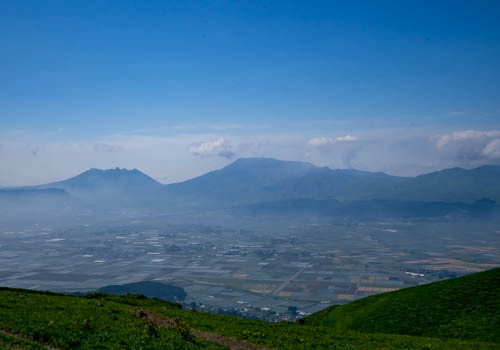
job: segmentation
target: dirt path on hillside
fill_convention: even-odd
[[[188,326],[189,331],[195,336],[203,339],[221,344],[230,347],[231,350],[266,350],[264,348],[248,342],[231,338],[208,332],[195,329]],[[160,317],[153,313],[142,310],[136,310],[135,314],[147,323],[168,328],[175,328],[177,329],[182,328],[181,324],[178,318],[166,318]]]
[[[42,344],[25,337],[22,336],[18,334],[11,333],[11,332],[0,329],[0,334],[20,340],[24,341],[29,342],[35,343],[49,350],[63,350],[46,344]],[[22,349],[22,347],[19,348]]]

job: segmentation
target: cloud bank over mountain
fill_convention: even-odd
[[[0,186],[27,185],[46,183],[63,179],[90,168],[100,168],[121,167],[142,169],[160,182],[169,183],[181,181],[224,166],[236,158],[243,157],[271,157],[280,159],[308,161],[318,165],[334,168],[352,168],[370,171],[381,171],[396,175],[413,175],[456,166],[470,168],[485,164],[500,164],[500,130],[438,130],[411,128],[366,130],[343,130],[311,128],[304,127],[301,131],[269,128],[210,130],[206,133],[175,130],[167,135],[160,132],[145,134],[135,133],[105,136],[80,140],[64,139],[29,133],[4,133],[0,139]]]
[[[350,135],[346,135],[344,136],[340,136],[332,138],[333,137],[317,137],[313,138],[308,141],[308,145],[315,147],[325,147],[343,142],[353,142],[358,140],[358,138],[354,136]]]
[[[449,156],[458,161],[466,163],[471,162],[481,162],[496,161],[500,160],[500,130],[478,131],[480,130],[463,130],[445,134],[439,135],[434,138],[436,148],[441,152]]]
[[[213,141],[203,142],[193,145],[189,146],[189,151],[194,154],[200,156],[211,156],[216,155],[225,158],[229,159],[233,158],[234,154],[231,149],[231,147],[224,137],[220,137]]]
[[[344,136],[330,137],[315,137],[310,139],[307,143],[309,147],[327,154],[327,155],[340,157],[341,160],[340,167],[345,168],[353,168],[352,161],[363,146],[363,142],[358,139],[358,137],[348,134]]]

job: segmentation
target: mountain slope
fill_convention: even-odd
[[[396,186],[388,198],[393,199],[406,199],[432,201],[461,202],[472,202],[487,197],[500,201],[500,166],[486,165],[480,167],[468,170],[460,168],[445,169],[440,171],[425,174],[412,178]]]
[[[350,331],[335,332],[326,327],[302,325],[288,322],[272,323],[248,320],[232,316],[220,315],[184,310],[177,305],[157,299],[149,299],[140,295],[116,296],[99,293],[85,296],[75,296],[16,289],[0,289],[0,348],[17,349],[22,347],[35,349],[51,347],[61,349],[159,349],[228,349],[221,344],[234,344],[234,349],[246,350],[255,349],[399,349],[500,349],[500,344],[473,342],[454,339],[439,339],[386,334],[369,334]]]
[[[103,170],[91,169],[75,177],[62,181],[39,186],[20,188],[26,190],[41,190],[56,189],[63,190],[71,197],[92,206],[103,208],[126,208],[164,210],[175,207],[202,209],[217,209],[250,205],[270,207],[265,203],[304,200],[322,201],[311,203],[314,207],[323,204],[335,207],[334,201],[355,203],[348,206],[352,209],[359,207],[366,212],[374,203],[367,202],[374,200],[397,201],[393,203],[383,202],[384,210],[378,212],[386,212],[389,207],[397,208],[399,203],[417,201],[421,202],[422,212],[426,212],[425,203],[429,203],[431,209],[437,206],[429,202],[460,202],[473,203],[484,198],[500,201],[500,166],[484,166],[469,170],[454,168],[415,177],[398,177],[385,174],[353,170],[336,170],[303,162],[285,161],[267,158],[242,158],[223,168],[183,182],[167,185],[163,185],[138,170],[116,169]],[[298,208],[294,203],[288,202],[287,206]],[[320,212],[328,212],[329,208],[322,208]],[[13,189],[2,189],[0,192],[8,191]],[[436,212],[431,212],[431,216],[436,216]],[[439,209],[438,213],[447,212]]]
[[[352,170],[335,170],[325,167],[318,167],[309,163],[285,161],[267,158],[242,158],[223,168],[180,183],[166,185],[163,191],[165,197],[175,201],[193,204],[241,205],[296,199],[335,200],[348,201],[378,199],[408,201],[459,202],[472,202],[488,197],[500,202],[500,166],[485,166],[470,170],[455,168],[413,177],[398,177],[385,174]]]
[[[373,173],[354,170],[335,170],[325,167],[319,167],[303,162],[285,161],[267,158],[242,158],[223,168],[184,182],[167,185],[164,191],[166,196],[177,198],[188,201],[211,201],[228,205],[254,203],[264,201],[273,201],[294,198],[329,199],[334,198],[338,199],[349,198],[356,199],[374,196],[382,190],[390,190],[395,184],[400,182],[403,178],[395,177],[380,173]]]
[[[63,189],[69,192],[91,192],[110,191],[133,192],[148,191],[161,189],[162,185],[150,177],[136,169],[131,170],[116,168],[106,170],[94,169],[90,169],[81,174],[67,180],[51,183],[45,185],[37,186],[39,188],[54,188]]]
[[[4,339],[0,339],[0,346],[9,349],[31,348],[42,349],[185,349],[225,349],[218,344],[201,340],[194,342],[192,337],[182,331],[181,327],[174,329],[159,328],[146,323],[134,315],[134,308],[129,304],[124,303],[106,302],[99,298],[91,298],[66,296],[58,294],[22,290],[0,289],[0,334],[4,334]],[[15,341],[20,339],[28,341],[32,347],[19,346]],[[176,307],[165,302],[165,307]]]
[[[271,191],[271,187],[279,183],[288,177],[299,178],[316,168],[311,164],[300,162],[289,162],[263,158],[245,158],[237,160],[231,164],[223,168],[183,182],[167,185],[164,191],[166,196],[172,196],[181,198],[185,200],[212,200],[229,203],[251,202],[275,196]]]
[[[113,209],[134,208],[139,209],[144,207],[144,203],[156,199],[163,186],[165,186],[136,169],[131,170],[117,168],[108,170],[92,169],[89,170],[72,178],[66,180],[33,187],[36,189],[62,189],[73,198],[79,200],[92,208],[109,209]]]
[[[493,200],[482,200],[471,203],[456,203],[421,201],[383,200],[376,200],[340,201],[333,199],[327,200],[305,199],[288,199],[279,201],[264,202],[236,207],[231,212],[236,215],[255,216],[286,216],[292,215],[296,218],[303,217],[327,217],[368,219],[387,218],[403,219],[447,217],[452,220],[458,217],[467,218],[487,219],[499,214],[500,208]]]
[[[45,189],[27,188],[14,188],[10,189],[0,189],[0,220],[3,224],[17,222],[36,222],[47,217],[51,216],[59,220],[66,216],[76,208],[80,208],[78,201],[75,201],[65,190],[50,188]]]
[[[304,319],[305,324],[331,327],[336,330],[355,330],[374,333],[392,333],[434,337],[445,337],[500,342],[500,267],[491,270],[453,279],[376,295],[365,298],[340,306],[331,307],[309,316]]]

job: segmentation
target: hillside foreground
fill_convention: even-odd
[[[140,295],[117,296],[99,293],[82,296],[65,295],[47,292],[5,288],[0,288],[0,349],[224,349],[403,349],[500,349],[498,334],[498,287],[500,268],[455,279],[383,294],[322,311],[296,323],[283,322],[275,323],[248,320],[231,316],[217,315],[181,309],[179,305]],[[452,290],[463,303],[454,305]],[[352,313],[343,323],[338,323],[338,317]],[[408,333],[412,326],[420,336],[401,334]],[[462,310],[464,317],[460,318],[453,316],[457,310]],[[376,299],[381,307],[367,307]],[[448,304],[444,304],[437,299],[442,298],[450,300]],[[433,302],[429,298],[433,295],[442,295]],[[413,302],[414,307],[404,306],[409,301]],[[447,327],[437,327],[436,323],[447,324]],[[379,322],[380,326],[373,328],[368,327]],[[459,289],[473,288],[467,293]],[[430,306],[419,311],[423,304]],[[417,303],[421,296],[428,297]],[[475,294],[475,299],[466,300]],[[442,307],[434,309],[440,302]]]

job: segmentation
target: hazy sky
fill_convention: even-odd
[[[0,1],[0,186],[37,184],[63,179],[92,167],[107,168],[116,166],[141,169],[162,182],[179,181],[222,166],[241,156],[265,156],[311,162],[336,167],[383,171],[393,174],[411,175],[452,166],[468,167],[500,163],[500,2],[496,1],[208,1]]]

